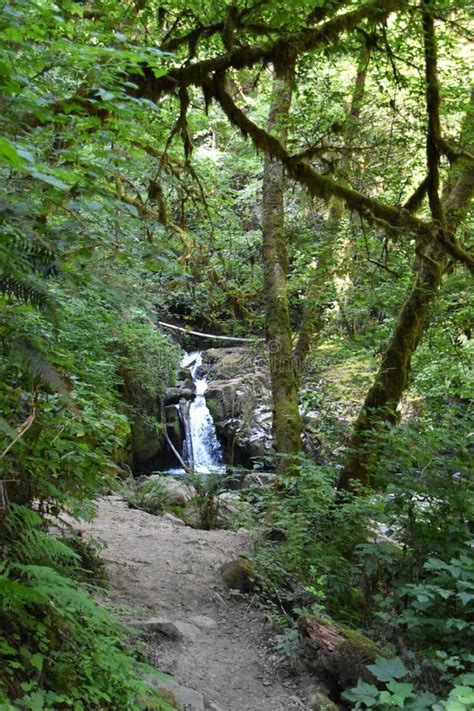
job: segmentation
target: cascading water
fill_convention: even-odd
[[[196,396],[189,408],[190,438],[186,442],[184,448],[184,456],[187,463],[194,462],[194,470],[201,473],[207,473],[211,471],[218,471],[224,469],[222,448],[217,438],[214,422],[207,406],[204,394],[208,386],[206,378],[199,376],[199,369],[202,364],[202,356],[200,351],[185,355],[181,363],[182,367],[189,367],[196,390]]]

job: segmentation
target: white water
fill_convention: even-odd
[[[194,458],[194,470],[200,473],[208,473],[212,471],[224,471],[222,448],[217,438],[214,422],[207,406],[204,394],[208,386],[207,380],[197,374],[202,363],[202,356],[200,352],[185,354],[180,366],[189,368],[196,390],[196,396],[190,406],[189,412],[192,446]],[[185,445],[184,457],[189,463],[189,454]]]

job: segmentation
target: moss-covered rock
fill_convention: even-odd
[[[151,414],[137,415],[132,419],[131,426],[131,442],[133,462],[133,466],[136,471],[141,471],[146,468],[146,464],[160,453],[164,446],[165,440],[163,430],[163,425],[159,420],[159,415],[157,411],[150,410]]]
[[[185,483],[172,477],[153,475],[146,478],[136,486],[135,490],[127,495],[127,500],[132,507],[140,508],[152,514],[157,515],[161,514],[167,511],[182,518],[186,507],[192,504],[197,495],[196,489],[191,485]]]
[[[324,693],[318,691],[312,696],[311,703],[311,707],[312,711],[338,711],[338,706],[329,699]]]
[[[220,571],[222,579],[228,588],[239,590],[241,592],[250,592],[254,589],[255,583],[255,572],[252,564],[247,558],[238,558],[223,565]]]
[[[167,431],[168,435],[179,452],[182,453],[182,444],[185,436],[184,427],[180,415],[179,406],[174,404],[165,406],[165,412]]]
[[[373,679],[366,665],[373,663],[378,656],[386,656],[386,652],[372,640],[360,632],[335,623],[327,618],[313,615],[303,615],[299,621],[300,637],[304,650],[319,674],[323,674],[332,685],[335,681],[339,688],[345,689],[356,684],[359,677],[370,683]]]

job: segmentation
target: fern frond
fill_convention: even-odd
[[[1,431],[11,439],[13,440],[17,437],[18,433],[13,427],[11,427],[7,421],[1,417],[0,418],[0,431]]]
[[[70,389],[67,383],[54,366],[46,360],[34,345],[24,339],[17,339],[10,344],[10,350],[17,356],[33,375],[37,376],[46,383],[56,392],[64,397],[69,407],[74,414],[78,415],[79,411],[71,397],[70,393]]]
[[[24,304],[29,304],[41,310],[50,311],[49,317],[55,320],[55,303],[52,297],[44,287],[44,282],[57,273],[56,260],[52,249],[43,239],[34,234],[28,236],[8,224],[2,234],[2,242],[0,246],[0,292],[5,297]]]
[[[54,309],[54,302],[48,293],[37,285],[32,283],[25,278],[20,278],[20,276],[14,276],[4,275],[0,277],[0,292],[6,297],[14,298],[22,303],[32,305],[39,309],[46,310],[50,310]]]
[[[77,553],[64,543],[55,538],[41,529],[43,522],[41,516],[28,507],[12,504],[9,509],[3,524],[5,529],[6,537],[9,542],[9,549],[10,557],[24,563],[62,564],[66,563],[79,562],[80,558]]]
[[[18,613],[23,611],[25,607],[32,605],[46,604],[48,599],[42,592],[14,579],[10,577],[10,567],[4,563],[0,563],[0,610],[5,613],[12,612]]]
[[[11,225],[8,225],[4,231],[2,238],[2,246],[4,253],[10,254],[10,263],[21,261],[25,267],[46,278],[56,275],[58,271],[56,257],[53,249],[49,243],[35,232],[28,231],[26,235],[24,231],[20,231]]]

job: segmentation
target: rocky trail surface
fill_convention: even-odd
[[[104,552],[109,580],[108,595],[112,603],[126,610],[125,618],[137,624],[143,631],[153,663],[162,671],[174,676],[175,682],[163,682],[188,711],[289,711],[313,708],[309,699],[314,682],[304,676],[293,677],[276,651],[277,632],[262,610],[258,609],[251,599],[226,589],[219,573],[220,566],[249,548],[251,541],[249,534],[242,530],[236,533],[222,530],[206,531],[196,530],[181,524],[169,515],[158,517],[131,508],[118,496],[111,496],[100,500],[97,518],[91,523],[81,525],[85,535],[104,542],[106,546]]]

